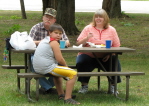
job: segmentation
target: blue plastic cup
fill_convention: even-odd
[[[66,41],[64,40],[60,40],[60,48],[65,48],[65,45]]]
[[[111,40],[106,40],[106,48],[111,48]]]

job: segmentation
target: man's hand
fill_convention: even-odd
[[[70,43],[68,39],[66,42],[66,47],[70,47]]]

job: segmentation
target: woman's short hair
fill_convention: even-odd
[[[109,24],[109,17],[107,13],[104,9],[99,9],[94,13],[92,23],[90,23],[94,26],[96,26],[95,17],[99,16],[100,17],[104,18],[104,27],[105,29],[108,28]]]
[[[63,34],[64,32],[64,31],[61,25],[55,23],[51,25],[50,24],[49,32],[54,32],[52,31],[58,30],[62,32]]]

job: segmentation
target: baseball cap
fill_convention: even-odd
[[[56,17],[57,13],[57,11],[55,9],[51,8],[46,8],[46,9],[44,14],[49,15],[55,17]]]

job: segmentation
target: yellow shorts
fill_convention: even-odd
[[[53,76],[62,77],[66,79],[67,80],[68,80],[72,79],[74,75],[77,75],[77,72],[74,70],[68,67],[64,66],[58,66],[52,70],[53,71],[49,73],[53,75]]]

